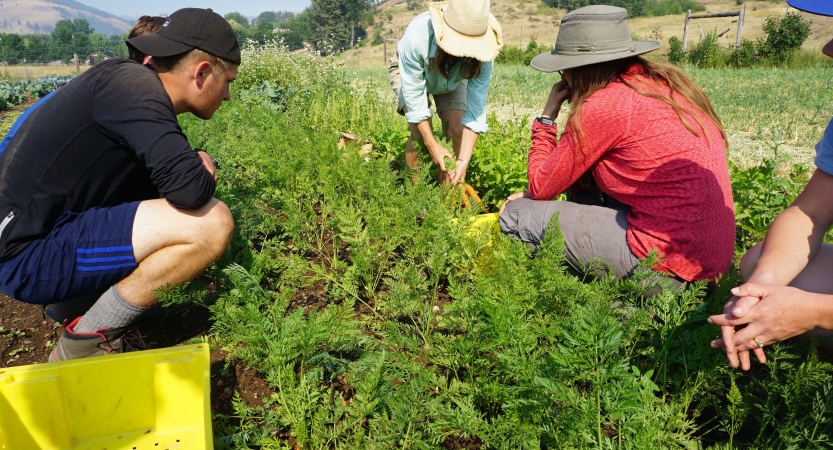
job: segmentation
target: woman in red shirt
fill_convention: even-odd
[[[555,213],[564,236],[567,261],[578,271],[600,276],[612,270],[616,278],[630,277],[639,266],[639,260],[655,250],[660,262],[653,268],[670,274],[676,282],[712,279],[727,272],[734,252],[735,224],[732,193],[726,158],[726,138],[720,121],[705,94],[681,70],[671,65],[646,61],[637,55],[659,48],[657,41],[631,41],[625,9],[599,5],[578,9],[563,16],[555,49],[535,57],[531,65],[537,70],[562,73],[561,81],[554,85],[542,114],[533,124],[528,172],[529,190],[510,196],[501,208],[500,223],[503,233],[520,239],[535,249]],[[568,122],[559,139],[554,121],[564,100],[572,105]],[[550,201],[562,192],[568,192],[568,201]]]

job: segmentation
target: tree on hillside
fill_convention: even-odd
[[[642,15],[644,12],[646,4],[646,0],[544,0],[545,4],[552,7],[564,8],[570,11],[583,7],[591,5],[608,5],[622,7],[628,10],[630,16],[632,17]]]
[[[245,28],[249,27],[249,19],[242,14],[238,12],[232,12],[225,15],[224,18],[229,22],[233,21]]]
[[[264,23],[267,23],[278,27],[287,22],[295,16],[295,13],[288,11],[264,11],[252,21],[252,26],[256,27]]]
[[[90,27],[89,23],[86,19],[78,18],[72,21],[72,25],[74,33],[77,33],[87,35],[87,36],[91,34],[96,30]]]
[[[317,39],[316,46],[320,48],[325,48],[329,47],[332,51],[339,52],[354,45],[358,36],[357,32],[361,25],[363,15],[371,6],[368,0],[313,0],[309,10],[310,23]]]
[[[24,41],[19,34],[1,34],[2,44],[4,53],[0,55],[0,60],[4,55],[8,64],[16,64],[21,62],[25,56],[25,50],[26,50]]]
[[[236,20],[230,19],[232,20],[228,20],[229,25],[231,26],[237,38],[238,42],[242,43],[246,42],[247,38],[247,31],[248,29],[240,24]]]
[[[48,44],[52,38],[48,35],[27,35],[25,38],[26,47],[25,56],[27,62],[48,62],[49,58],[48,49]]]
[[[696,0],[543,0],[543,4],[556,8],[564,8],[570,11],[586,6],[593,5],[608,5],[622,7],[627,9],[630,17],[643,16],[657,16],[673,14],[682,14],[689,9],[692,11],[703,11],[706,9],[704,5]]]
[[[89,49],[90,53],[103,53],[111,48],[110,43],[108,37],[100,33],[91,33],[89,36]]]
[[[406,0],[406,8],[409,10],[420,10],[424,8],[426,3],[425,0]],[[545,0],[546,3],[547,0]]]
[[[285,45],[291,50],[297,50],[303,48],[303,42],[310,42],[315,41],[314,32],[309,19],[309,9],[290,19],[281,26],[290,31],[281,35]]]
[[[53,59],[58,59],[67,63],[72,59],[74,52],[73,48],[74,40],[73,36],[74,30],[72,21],[68,20],[59,20],[56,24],[51,34],[52,38],[52,41],[50,49],[50,57]]]
[[[76,19],[72,21],[68,20],[61,20],[57,22],[51,34],[52,38],[52,45],[50,51],[52,58],[59,59],[67,63],[72,60],[74,52],[78,54],[79,59],[85,59],[90,55],[89,35],[95,31],[89,26],[89,22],[85,19]]]
[[[114,57],[125,58],[129,56],[127,47],[125,43],[129,35],[129,32],[125,32],[120,35],[112,35],[109,37],[110,45],[110,49],[113,51]]]

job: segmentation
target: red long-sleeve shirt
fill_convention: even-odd
[[[528,169],[529,189],[532,199],[549,200],[563,192],[589,169],[600,188],[615,199],[629,206],[627,238],[631,251],[642,259],[655,248],[663,260],[655,269],[673,273],[688,281],[711,279],[727,272],[734,253],[735,225],[733,200],[725,147],[718,128],[706,115],[698,112],[678,94],[673,98],[696,115],[707,128],[707,134],[693,118],[684,116],[699,136],[694,135],[685,127],[671,107],[660,100],[641,95],[619,81],[615,81],[586,99],[579,117],[585,139],[580,150],[573,138],[574,129],[568,124],[559,140],[556,127],[533,123]],[[668,86],[651,85],[639,81],[641,66],[633,65],[625,72],[624,79],[644,90],[667,96]]]

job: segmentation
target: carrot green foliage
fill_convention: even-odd
[[[463,444],[473,448],[805,448],[831,445],[833,400],[829,373],[833,366],[818,360],[815,341],[801,340],[767,346],[768,362],[745,374],[729,368],[722,353],[708,346],[719,331],[704,320],[721,310],[739,276],[734,268],[713,289],[699,282],[678,292],[666,290],[648,299],[641,295],[653,274],[648,270],[627,281],[580,279],[567,269],[560,230],[552,224],[536,256],[521,243],[501,237],[492,245],[495,271],[481,268],[463,229],[476,209],[450,205],[426,165],[414,183],[403,161],[407,128],[388,91],[325,60],[289,54],[277,46],[246,49],[232,97],[210,122],[184,116],[181,124],[194,145],[209,151],[221,161],[217,195],[232,209],[237,226],[231,247],[199,282],[175,292],[175,297],[194,297],[211,306],[216,340],[233,357],[258,370],[275,392],[253,407],[237,397],[233,416],[214,415],[217,448],[390,448],[431,449]],[[529,141],[527,122],[491,118],[491,131],[481,137],[467,177],[489,204],[525,187],[525,154]],[[745,195],[772,184],[764,177],[778,172],[765,168],[735,171],[736,198],[741,204],[739,240],[744,245],[758,239],[767,223],[756,218],[765,205],[782,208],[804,175],[775,184],[782,194],[759,194],[761,204],[744,202]],[[347,131],[373,141],[371,156],[358,155],[359,146],[336,147],[339,132]]]

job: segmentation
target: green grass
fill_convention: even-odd
[[[1,113],[0,114],[0,136],[5,136],[11,128],[11,127],[17,119],[24,111],[16,111],[14,112],[6,111]]]

